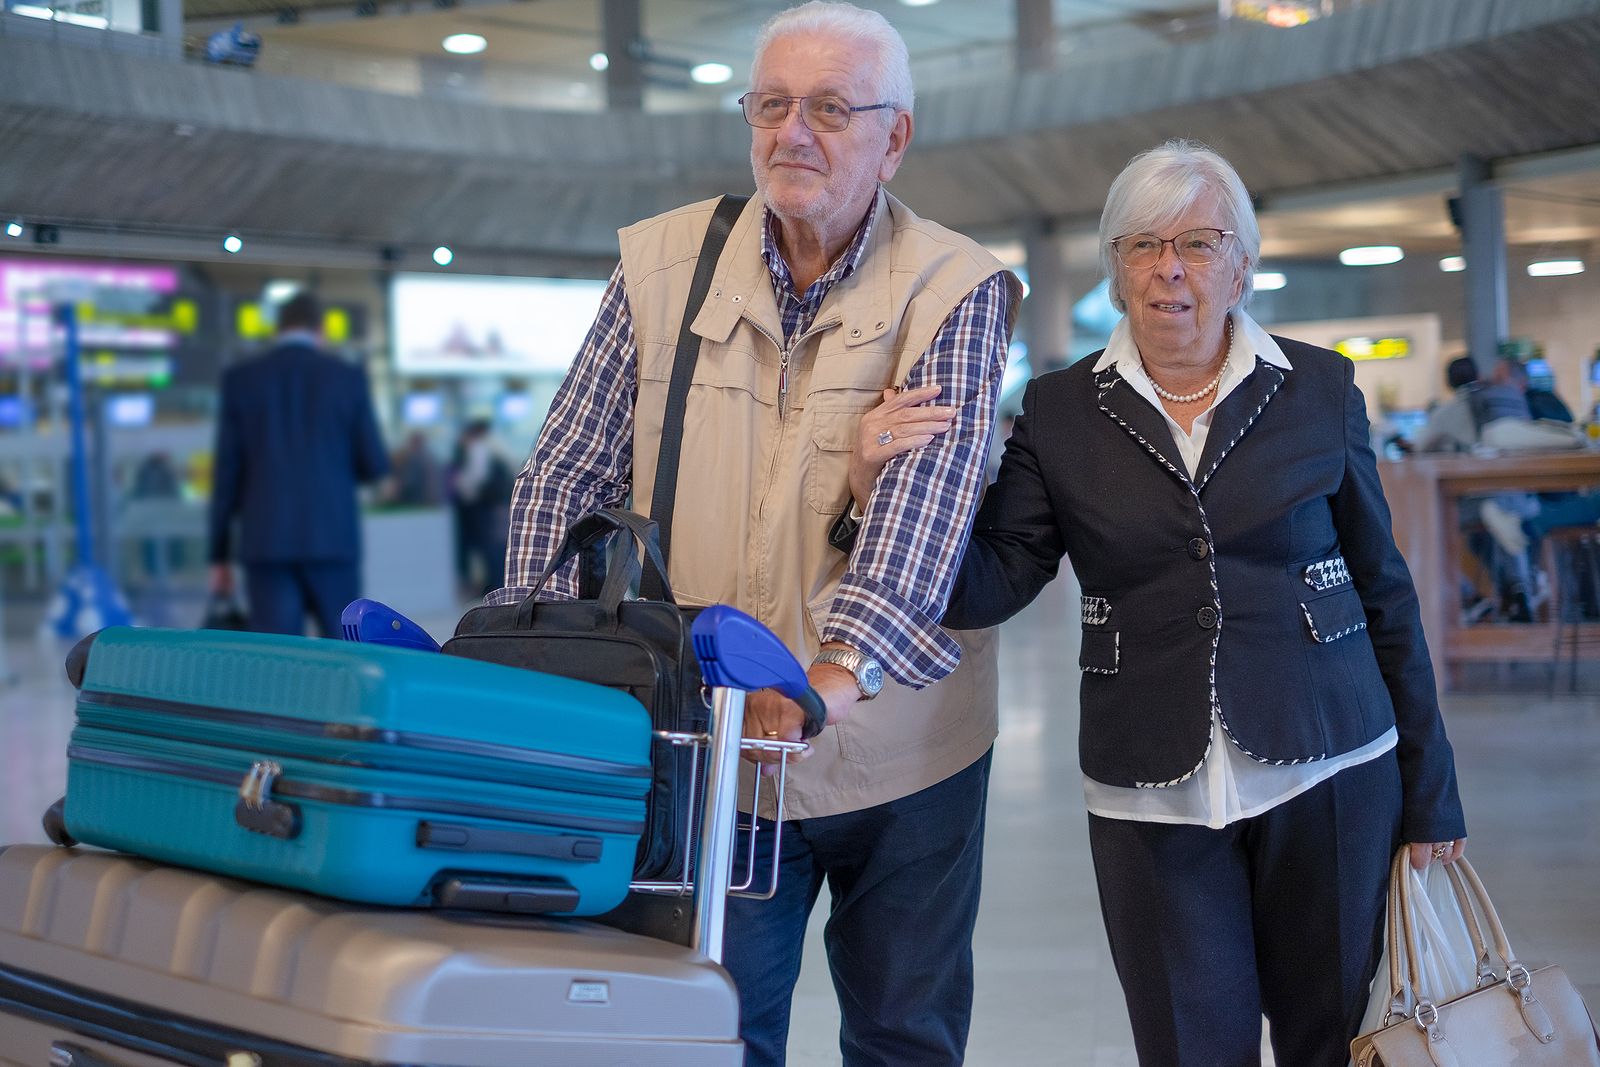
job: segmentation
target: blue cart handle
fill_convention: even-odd
[[[704,680],[711,686],[736,689],[748,692],[772,687],[797,703],[805,714],[802,738],[809,739],[820,733],[826,723],[826,707],[821,697],[809,684],[806,671],[775,634],[751,616],[727,605],[715,605],[699,613],[692,626],[693,644]]]

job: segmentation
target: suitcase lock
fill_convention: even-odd
[[[270,799],[275,780],[282,774],[282,766],[275,761],[261,760],[253,763],[240,785],[234,812],[235,821],[246,830],[286,840],[296,837],[301,829],[300,813],[296,806]]]

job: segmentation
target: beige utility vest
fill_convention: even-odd
[[[880,190],[872,231],[857,270],[830,290],[813,324],[792,346],[784,414],[778,412],[784,334],[770,275],[760,255],[764,204],[754,196],[734,224],[693,330],[702,341],[687,403],[669,567],[673,590],[682,605],[731,603],[767,624],[805,664],[814,657],[848,558],[826,542],[829,527],[849,503],[848,461],[861,415],[880,402],[882,390],[905,379],[950,313],[983,281],[1003,269],[980,245],[918,217]],[[990,747],[997,732],[997,677],[994,632],[955,633],[964,651],[955,673],[920,692],[888,681],[877,699],[855,704],[848,720],[813,740],[814,754],[789,769],[786,818],[808,818],[858,810],[909,795],[966,768]],[[713,199],[620,230],[621,258],[638,357],[633,479],[634,509],[648,515],[677,338],[700,246],[716,203]],[[1008,332],[1015,319],[1021,286],[1009,273]],[[764,795],[760,811],[773,814]]]

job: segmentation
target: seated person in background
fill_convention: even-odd
[[[1416,450],[1423,452],[1470,451],[1478,437],[1478,430],[1471,403],[1472,394],[1480,387],[1475,363],[1470,356],[1463,356],[1449,362],[1446,369],[1446,379],[1453,396],[1441,404],[1431,413],[1416,442]]]
[[[1570,411],[1564,420],[1537,420],[1531,410],[1526,367],[1517,360],[1501,358],[1496,362],[1488,384],[1472,394],[1471,404],[1477,420],[1480,443],[1500,451],[1517,453],[1564,450],[1582,446],[1583,442],[1572,424]],[[1555,395],[1546,393],[1547,397],[1566,410]]]
[[[1550,380],[1542,379],[1541,385],[1536,387],[1531,380],[1527,364],[1513,360],[1506,360],[1508,379],[1512,385],[1521,388],[1532,418],[1537,421],[1573,423],[1574,419],[1570,410],[1553,390],[1543,387],[1542,382]]]

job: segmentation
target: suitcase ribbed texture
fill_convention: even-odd
[[[723,970],[687,949],[577,921],[452,915],[404,910],[358,908],[114,855],[17,845],[0,852],[0,1060],[40,1067],[48,1060],[47,1030],[84,1043],[84,1029],[121,1002],[140,1006],[130,1024],[151,1037],[202,1042],[214,1032],[235,1035],[231,1047],[266,1053],[265,1061],[295,1067],[316,1062],[310,1051],[365,1063],[484,1067],[648,1065],[652,1067],[736,1067],[742,1061],[736,992]],[[82,1005],[70,1020],[48,1018],[62,988],[76,993]],[[112,1035],[112,1062],[132,1062]],[[170,1025],[173,1018],[194,1024],[188,1037]]]

